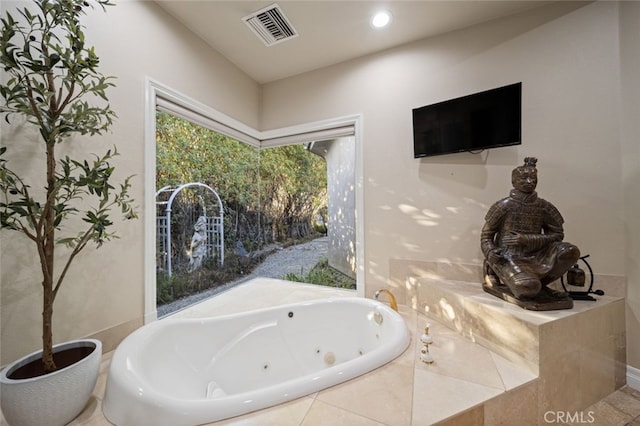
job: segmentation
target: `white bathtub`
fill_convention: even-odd
[[[219,317],[203,319],[167,319],[154,322],[135,331],[120,344],[112,358],[102,410],[108,419],[119,426],[160,425],[199,425],[239,415],[285,402],[335,385],[370,371],[394,359],[406,349],[410,340],[402,317],[386,305],[370,299],[347,297],[311,301]]]

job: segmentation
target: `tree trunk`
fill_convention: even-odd
[[[43,323],[42,346],[43,348],[42,359],[44,371],[51,372],[56,370],[56,366],[53,357],[53,328],[52,324],[53,310],[53,295],[51,279],[45,279],[43,282],[43,306],[42,319]]]
[[[53,311],[53,305],[55,297],[54,278],[55,234],[55,194],[56,190],[55,181],[56,160],[55,157],[55,140],[46,142],[47,166],[47,202],[45,205],[43,225],[41,231],[44,238],[43,245],[40,252],[43,277],[43,310],[42,315],[43,325],[42,334],[43,350],[42,358],[44,370],[47,372],[56,371],[56,366],[53,357],[53,327],[52,323]]]
[[[53,305],[55,297],[53,272],[54,270],[54,228],[48,224],[54,222],[45,220],[44,230],[50,229],[47,234],[39,250],[40,260],[43,277],[42,285],[43,295],[42,326],[42,357],[43,367],[45,372],[51,372],[56,370],[56,366],[53,357],[53,327],[52,323],[53,311]]]

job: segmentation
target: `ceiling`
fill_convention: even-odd
[[[414,41],[520,12],[550,3],[549,1],[485,1],[481,0],[409,1],[388,0],[384,1],[276,0],[272,1],[156,0],[158,4],[257,82],[266,83],[338,63]],[[297,32],[298,36],[268,47],[261,41],[245,23],[242,18],[276,2]],[[370,24],[371,14],[380,9],[388,9],[392,15],[391,25],[381,29],[375,29]]]

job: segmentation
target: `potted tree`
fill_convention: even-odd
[[[101,342],[91,339],[53,345],[52,319],[54,303],[72,263],[87,246],[98,246],[118,235],[109,230],[113,223],[109,214],[116,208],[128,219],[137,217],[130,194],[130,178],[126,178],[117,190],[113,183],[111,160],[118,154],[115,148],[102,155],[93,155],[88,159],[77,159],[57,151],[78,152],[77,145],[90,139],[86,136],[101,135],[108,131],[116,116],[109,106],[106,90],[113,85],[113,77],[104,76],[97,69],[99,62],[93,47],[86,45],[80,18],[91,4],[84,0],[34,0],[31,7],[17,8],[13,14],[9,11],[3,16],[0,44],[0,64],[4,75],[0,82],[0,112],[8,123],[19,129],[0,146],[0,223],[3,231],[15,231],[34,243],[42,278],[42,349],[7,366],[0,375],[2,412],[10,424],[65,424],[79,414],[86,404],[96,383],[101,356]],[[39,143],[43,158],[43,171],[10,169],[7,155],[30,143]],[[111,0],[89,0],[105,9]],[[72,388],[63,388],[64,376],[70,375]],[[79,379],[89,372],[89,380]],[[42,391],[32,390],[30,386],[40,387]],[[39,415],[38,405],[45,411]],[[60,415],[53,411],[62,408]],[[30,135],[28,128],[36,130]]]

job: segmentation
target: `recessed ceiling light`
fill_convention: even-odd
[[[373,17],[371,21],[372,26],[376,28],[382,28],[388,25],[391,21],[391,16],[392,16],[390,12],[386,10],[381,10],[376,13]]]

